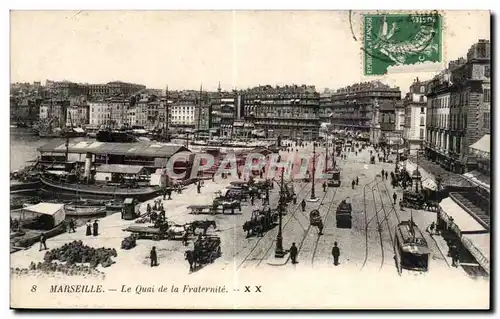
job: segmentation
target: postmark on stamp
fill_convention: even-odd
[[[437,13],[427,13],[425,14],[368,14],[364,15],[364,25],[363,29],[364,39],[363,48],[364,70],[364,75],[381,75],[385,74],[390,66],[396,66],[413,65],[426,62],[442,62],[442,16]]]

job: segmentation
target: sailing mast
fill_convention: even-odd
[[[196,138],[198,141],[199,137],[199,132],[201,128],[201,119],[202,109],[201,111],[202,105],[202,84],[200,84],[200,94],[198,110],[198,117],[196,134]]]
[[[168,99],[169,93],[168,88],[168,84],[166,87],[166,91],[165,110],[165,115],[164,134],[164,139],[166,142],[168,138],[168,134],[169,126],[168,128],[169,120],[169,114]]]

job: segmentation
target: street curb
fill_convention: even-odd
[[[283,266],[287,264],[289,260],[289,253],[288,253],[282,258],[284,259],[280,259],[273,256],[275,255],[273,255],[267,259],[269,260],[265,263],[271,266]],[[270,260],[272,259],[274,259],[274,262]],[[278,262],[281,260],[282,260],[282,262]]]

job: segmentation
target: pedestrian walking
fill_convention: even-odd
[[[98,236],[99,232],[98,234],[98,222],[96,219],[93,224],[93,236]]]
[[[292,196],[293,204],[296,205],[297,203],[297,198],[296,194],[293,194]]]
[[[91,222],[89,219],[86,225],[86,236],[91,236],[92,234],[92,227]]]
[[[356,185],[359,185],[359,179],[360,178],[356,177]]]
[[[352,189],[354,189],[355,185],[356,182],[354,181],[356,180],[352,180]]]
[[[251,204],[253,207],[254,203],[254,194],[252,194],[250,200],[251,200]]]
[[[151,206],[149,202],[147,205],[147,212],[148,214],[151,213]]]
[[[150,252],[151,267],[153,267],[158,266],[157,255],[156,248],[157,247],[153,246]]]
[[[394,204],[396,204],[397,196],[397,194],[395,193],[393,194]]]
[[[305,199],[303,199],[301,203],[301,207],[303,212],[305,212],[306,204]]]
[[[297,262],[298,249],[297,248],[295,242],[293,242],[291,247],[290,250],[290,257],[292,261],[292,264],[296,264]]]
[[[340,249],[339,250],[337,242],[334,242],[334,245],[332,249],[333,262],[336,267],[339,263]]]
[[[201,192],[201,184],[202,183],[198,182],[197,189],[197,193],[200,194]]]
[[[382,168],[381,175],[383,179],[385,175],[385,173],[384,168],[383,170]]]
[[[326,192],[327,188],[327,184],[326,181],[322,183],[324,184],[322,185],[323,187],[323,191]]]
[[[388,173],[386,170],[385,175],[385,179],[388,180]]]
[[[46,245],[46,237],[44,233],[43,232],[40,236],[40,246],[39,251],[46,250],[48,249]],[[43,250],[42,248],[43,246]]]
[[[68,233],[74,232],[72,233],[76,232],[75,227],[75,222],[73,218],[72,218],[69,220],[69,224]]]
[[[434,235],[435,223],[435,222],[432,222],[429,228],[431,236],[433,233]]]

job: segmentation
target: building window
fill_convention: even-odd
[[[424,122],[424,118],[422,115],[420,118],[420,126],[424,126],[425,125]]]
[[[490,102],[490,89],[485,89],[484,88],[483,93],[484,99],[483,97],[484,102]]]
[[[490,112],[487,112],[483,113],[483,127],[486,128],[490,129]]]
[[[420,108],[420,113],[423,114],[425,113],[425,108],[423,107]]]
[[[424,130],[422,127],[420,130],[420,139],[424,139]]]
[[[420,93],[425,93],[425,86],[421,86],[420,89]]]

